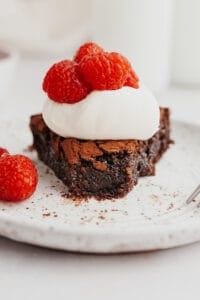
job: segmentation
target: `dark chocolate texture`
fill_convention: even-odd
[[[48,128],[44,122],[41,114],[32,116],[30,125],[33,135],[33,147],[37,150],[40,161],[41,160],[54,171],[55,175],[68,187],[67,192],[67,196],[76,199],[85,199],[93,196],[97,199],[107,199],[120,198],[126,195],[137,183],[139,177],[155,175],[155,164],[161,157],[168,148],[171,142],[170,135],[170,111],[166,108],[161,108],[160,111],[161,116],[160,121],[160,130],[150,139],[146,141],[132,140],[82,140],[74,138],[63,138],[54,133]]]

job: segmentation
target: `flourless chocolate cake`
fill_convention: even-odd
[[[47,127],[43,119],[41,114],[35,115],[31,117],[30,127],[33,134],[33,147],[37,150],[40,161],[41,160],[54,171],[55,175],[67,186],[66,191],[67,196],[75,199],[79,198],[86,199],[92,197],[100,200],[105,199],[120,198],[126,195],[137,183],[139,177],[155,175],[155,165],[159,160],[163,154],[168,148],[171,142],[170,135],[170,111],[166,108],[160,108],[160,130],[150,139],[145,141],[133,140],[84,140],[73,138],[64,138],[56,134]]]

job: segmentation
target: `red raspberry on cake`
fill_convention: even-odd
[[[126,80],[124,86],[129,86],[135,88],[139,88],[139,79],[137,75],[133,70],[132,68],[131,68],[128,75]]]
[[[80,70],[86,82],[90,83],[93,90],[112,90],[119,89],[123,87],[125,83],[130,70],[131,66],[128,60],[120,54],[115,52],[109,53],[104,52],[91,56],[87,56],[81,60],[80,65]]]
[[[0,148],[0,158],[5,156],[10,154],[9,153],[7,150],[7,149],[4,148]]]
[[[110,53],[106,52],[98,45],[95,43],[89,42],[82,45],[78,50],[74,58],[74,61],[68,60],[64,60],[53,65],[48,71],[43,81],[43,89],[47,94],[50,99],[56,102],[73,104],[82,100],[93,90],[114,90],[122,88],[124,86],[129,86],[135,88],[139,88],[139,80],[136,74],[133,70],[128,60],[120,54],[115,52]]]
[[[103,48],[102,48],[98,45],[97,44],[92,42],[88,42],[88,43],[83,44],[79,49],[76,54],[74,58],[74,62],[75,61],[78,63],[80,63],[83,58],[87,56],[91,56],[95,55],[99,53],[103,53],[104,52]]]
[[[89,87],[82,79],[80,74],[78,65],[76,62],[68,60],[64,60],[53,65],[48,71],[44,79],[43,84],[43,90],[47,93],[49,98],[57,102],[64,103],[74,103],[79,101],[85,98],[89,91]]]
[[[11,201],[16,202],[24,200],[28,198],[33,194],[35,190],[37,185],[38,179],[37,171],[32,161],[27,157],[23,155],[7,155],[0,158],[0,200],[7,201]]]

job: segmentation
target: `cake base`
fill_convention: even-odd
[[[72,138],[63,138],[52,132],[46,125],[43,120],[42,115],[35,115],[31,117],[30,127],[33,134],[33,147],[37,150],[40,161],[41,160],[54,171],[55,175],[69,188],[66,191],[66,196],[75,199],[86,199],[94,196],[97,200],[106,199],[120,198],[126,195],[137,183],[139,176],[146,176],[155,175],[155,164],[161,157],[168,148],[171,142],[170,135],[170,111],[166,108],[161,108],[160,129],[152,138],[146,141],[130,140],[83,140]]]

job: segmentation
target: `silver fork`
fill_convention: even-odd
[[[188,198],[186,201],[186,204],[188,204],[192,202],[194,199],[195,201],[195,199],[200,193],[200,183],[195,190],[193,192]],[[200,203],[199,202],[198,207],[200,207]]]

